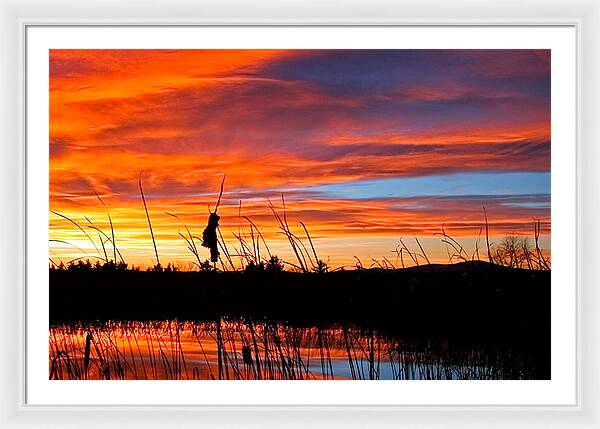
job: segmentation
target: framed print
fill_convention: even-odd
[[[492,404],[573,403],[575,396],[575,355],[569,351],[567,333],[574,328],[573,287],[551,288],[551,280],[566,283],[574,276],[574,146],[567,143],[575,134],[575,31],[568,27],[472,29],[313,27],[28,28],[28,139],[47,136],[37,117],[49,117],[49,151],[28,150],[30,204],[48,203],[48,220],[41,207],[28,212],[28,266],[38,266],[37,237],[48,236],[47,275],[31,268],[30,283],[49,287],[28,289],[28,402],[58,401],[57,388],[72,402],[95,396],[96,383],[78,383],[70,396],[62,381],[103,380],[109,393],[103,401],[180,402],[182,385],[191,404],[235,402],[357,404],[479,401]],[[444,381],[465,393],[446,397],[435,385]],[[135,49],[120,49],[121,42],[142,36]],[[37,325],[46,337],[49,344],[39,342]],[[37,186],[39,172],[50,179]],[[160,384],[154,380],[197,382]],[[111,383],[117,380],[138,380],[142,383]],[[47,310],[47,324],[37,320]],[[353,380],[342,387],[333,380]]]
[[[597,67],[597,54],[580,48],[591,27],[557,17],[547,22],[505,22],[495,25],[485,14],[476,24],[342,19],[288,21],[292,9],[273,6],[273,15],[212,20],[199,11],[195,22],[117,22],[110,13],[106,22],[44,21],[21,14],[17,93],[20,121],[6,157],[18,160],[4,170],[18,179],[6,195],[20,201],[8,209],[17,227],[8,232],[18,253],[7,246],[5,262],[13,261],[6,301],[20,333],[13,334],[16,370],[3,366],[16,390],[5,390],[7,424],[32,425],[46,412],[58,427],[106,411],[115,426],[139,418],[139,425],[158,426],[182,415],[184,426],[205,418],[208,424],[259,425],[258,416],[293,424],[354,424],[395,425],[400,421],[436,425],[469,421],[529,426],[531,416],[558,426],[598,425],[592,401],[598,382],[593,304],[598,301],[582,262],[595,258],[591,242],[598,228],[583,217],[582,204],[594,208],[592,163],[596,152],[587,143],[597,130],[583,126],[598,99],[594,79],[585,74]],[[598,14],[598,7],[581,3],[581,20]]]

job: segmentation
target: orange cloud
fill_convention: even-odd
[[[368,63],[334,63],[325,51],[236,50],[50,50],[50,209],[78,219],[93,233],[84,217],[107,230],[106,216],[95,195],[96,191],[108,205],[116,226],[118,243],[131,261],[148,265],[152,255],[146,222],[137,187],[139,172],[144,170],[144,182],[159,246],[169,259],[186,261],[190,259],[177,232],[182,226],[164,211],[179,214],[199,234],[204,226],[208,203],[213,204],[223,173],[227,173],[225,200],[222,206],[222,227],[233,246],[239,200],[243,202],[244,213],[261,225],[265,234],[283,254],[288,252],[265,202],[286,192],[289,217],[306,223],[319,242],[335,256],[335,240],[351,240],[357,246],[372,239],[380,243],[364,252],[389,252],[389,243],[404,235],[432,236],[444,224],[455,235],[471,239],[479,234],[482,218],[481,206],[485,203],[495,235],[530,232],[532,218],[541,219],[548,236],[550,217],[547,196],[541,205],[516,200],[527,197],[488,198],[378,198],[354,200],[311,194],[313,186],[366,180],[485,171],[549,172],[550,160],[549,100],[536,85],[549,73],[547,52],[458,52],[454,69],[401,70],[413,80],[404,83],[400,72],[374,78],[378,70],[362,70]],[[64,219],[50,215],[51,252],[68,259],[97,251],[86,237]],[[101,250],[101,241],[95,233],[96,246]]]

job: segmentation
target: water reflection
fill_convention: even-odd
[[[51,328],[49,334],[49,379],[175,379],[179,380],[218,379],[246,380],[251,379],[296,380],[331,379],[377,380],[381,379],[402,380],[461,379],[532,379],[535,369],[530,358],[507,349],[495,350],[461,346],[456,347],[446,341],[410,341],[372,331],[336,326],[327,328],[286,326],[278,323],[257,323],[250,321],[220,320],[216,322],[187,322],[171,321],[149,322],[113,322],[94,325],[58,325]]]

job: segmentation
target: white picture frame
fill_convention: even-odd
[[[598,86],[599,65],[598,44],[600,9],[598,2],[574,1],[553,1],[523,6],[517,2],[497,4],[492,3],[432,0],[394,4],[390,2],[349,2],[342,11],[332,0],[312,5],[306,2],[290,2],[286,5],[264,0],[251,5],[236,1],[199,4],[179,0],[155,6],[142,1],[119,6],[112,2],[93,2],[75,7],[55,1],[38,4],[30,0],[1,2],[3,53],[1,93],[5,95],[0,112],[4,140],[0,143],[2,184],[0,263],[2,267],[1,312],[2,343],[6,352],[0,354],[1,385],[0,390],[0,427],[90,427],[171,426],[175,420],[180,427],[209,426],[263,427],[267,421],[274,426],[301,427],[309,426],[340,427],[435,426],[596,427],[600,426],[600,413],[597,409],[600,391],[597,306],[600,302],[593,280],[593,268],[600,262],[593,248],[600,233],[593,221],[599,210],[598,197],[593,194],[598,177],[594,167],[599,155],[594,143],[600,134],[594,118],[599,107]],[[352,406],[285,405],[279,406],[185,406],[163,405],[115,406],[90,405],[80,406],[34,406],[26,404],[24,364],[27,352],[24,339],[25,271],[26,250],[25,199],[24,47],[27,27],[37,25],[126,25],[390,25],[433,26],[438,25],[571,26],[577,31],[577,122],[577,190],[577,396],[575,405],[519,406],[388,406],[384,405]]]

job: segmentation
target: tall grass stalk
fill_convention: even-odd
[[[146,215],[150,231],[156,258],[157,262],[156,267],[159,268],[161,267],[159,256],[157,248],[153,230],[144,194],[142,184],[142,179],[143,169],[139,175],[138,183],[140,192],[142,199]]]
[[[53,211],[50,212],[68,221],[78,228],[87,238],[92,244],[99,256],[100,255],[101,255],[99,250],[94,241],[84,229],[75,221],[69,217],[60,213]]]
[[[110,213],[104,202],[101,198],[97,192],[95,192],[95,194],[97,198],[100,202],[104,208],[108,217],[111,231],[111,235],[112,239],[111,240],[113,247],[113,257],[116,264],[117,259],[116,244],[114,230],[112,219],[110,215]]]

